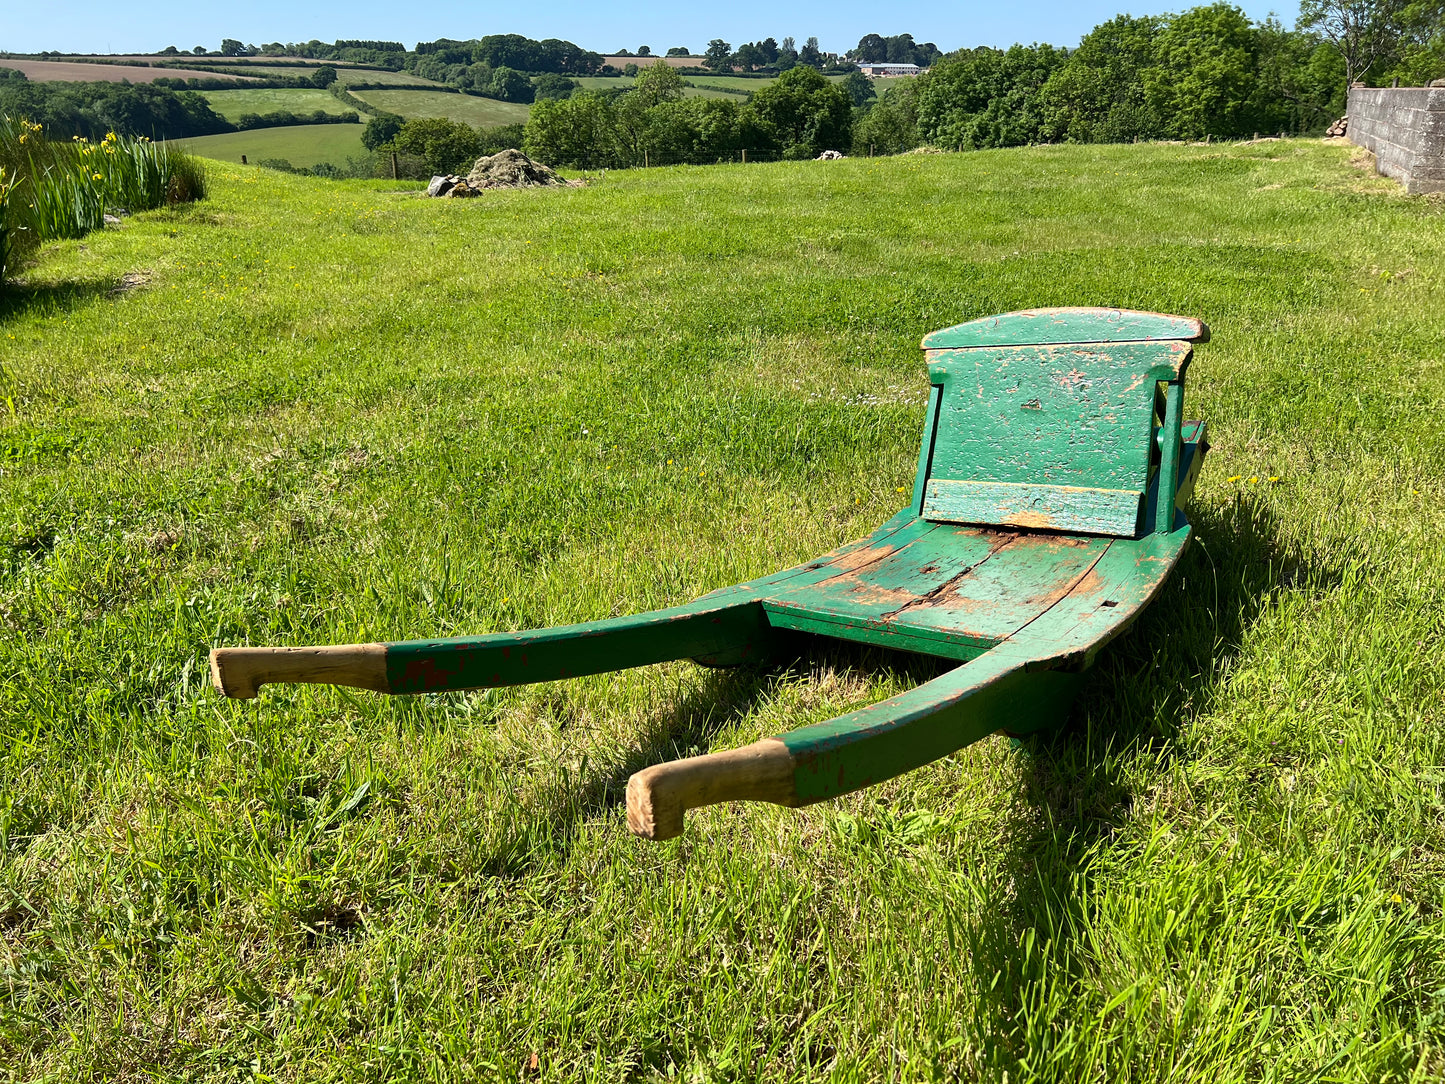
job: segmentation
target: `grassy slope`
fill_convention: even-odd
[[[242,132],[199,137],[181,141],[182,145],[194,153],[210,158],[239,163],[241,155],[247,155],[252,163],[265,158],[283,158],[298,166],[310,166],[319,162],[344,163],[347,158],[366,153],[360,139],[362,124],[328,124],[256,129]]]
[[[1444,1073],[1445,673],[1445,497],[1437,462],[1445,436],[1445,209],[1355,171],[1334,146],[1264,143],[1248,147],[1057,148],[838,162],[620,172],[591,188],[424,202],[379,182],[339,184],[215,166],[213,200],[50,249],[3,312],[0,632],[0,846],[0,1060],[19,1078],[136,1077],[308,1080],[515,1078],[536,1053],[542,1078],[611,1080],[693,1069],[696,1079],[835,1079],[1424,1080]],[[1200,315],[1215,329],[1190,373],[1189,414],[1208,417],[1215,446],[1195,501],[1200,542],[1136,630],[1105,653],[1068,728],[1018,751],[1000,737],[868,792],[802,811],[743,805],[694,813],[682,841],[650,846],[626,835],[621,784],[638,765],[818,721],[926,677],[927,665],[845,649],[758,674],[669,665],[534,688],[399,700],[320,687],[274,687],[253,703],[224,703],[206,689],[204,653],[212,643],[325,643],[508,629],[660,606],[808,557],[867,530],[898,508],[913,471],[926,377],[915,346],[923,332],[986,313],[1049,304],[1113,304]],[[148,285],[110,296],[129,270]]]
[[[246,113],[262,114],[283,110],[299,113],[311,113],[319,109],[334,115],[357,111],[324,90],[281,89],[248,89],[244,90],[202,92],[214,110],[233,122]]]
[[[635,78],[624,76],[607,77],[601,76],[576,76],[570,78],[585,89],[604,89],[629,88],[635,84]],[[725,98],[740,102],[741,96],[726,91],[698,85],[685,87],[683,91],[684,97]],[[759,86],[763,85],[761,81],[755,81]]]
[[[377,107],[397,114],[408,119],[442,117],[480,127],[525,123],[530,111],[529,105],[498,101],[493,99],[440,91],[404,90],[365,90],[354,92],[357,97]]]

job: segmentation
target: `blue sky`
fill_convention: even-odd
[[[1093,26],[1123,11],[1144,15],[1189,7],[1190,3],[1129,4],[1121,0],[1019,0],[1004,2],[920,0],[881,7],[875,2],[801,0],[784,4],[739,0],[712,6],[647,0],[623,5],[563,0],[527,4],[476,2],[461,5],[371,0],[269,0],[227,4],[119,4],[111,0],[0,0],[0,51],[33,52],[49,49],[80,52],[154,51],[172,43],[183,50],[199,44],[215,50],[224,36],[251,42],[346,38],[396,40],[408,44],[440,37],[467,38],[510,31],[537,38],[560,37],[601,52],[648,44],[656,53],[679,44],[700,52],[710,38],[721,37],[735,46],[748,39],[818,36],[825,51],[845,51],[865,33],[912,33],[918,41],[933,41],[946,51],[962,46],[1040,41],[1072,46]],[[1265,18],[1276,5],[1245,2],[1240,5],[1253,18]],[[1296,10],[1291,4],[1278,12],[1290,24]]]

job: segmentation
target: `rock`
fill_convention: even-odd
[[[837,160],[844,159],[846,156],[842,153],[835,150],[826,150],[814,159],[819,161],[830,160]]]
[[[1348,126],[1348,115],[1339,119],[1329,126],[1325,134],[1326,138],[1333,138],[1342,137],[1347,134]]]
[[[467,182],[459,180],[445,192],[443,198],[470,198],[479,195],[478,191]]]
[[[434,198],[441,197],[456,184],[457,177],[448,175],[434,175],[426,190],[426,196]]]
[[[103,225],[119,225],[121,221],[120,217],[107,213],[103,215]]]
[[[474,189],[511,188],[564,185],[565,181],[550,168],[534,161],[520,151],[508,149],[491,156],[478,158],[465,181]]]

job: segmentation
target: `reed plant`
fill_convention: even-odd
[[[113,132],[97,143],[78,136],[69,141],[48,140],[41,126],[24,119],[0,116],[0,237],[0,281],[26,249],[44,240],[74,239],[102,226],[107,211],[136,212],[206,197],[205,173],[198,160],[167,144],[121,137]]]

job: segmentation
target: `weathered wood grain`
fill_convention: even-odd
[[[213,649],[209,658],[211,678],[215,688],[229,698],[248,699],[256,697],[260,686],[267,683],[310,683],[342,685],[386,693],[394,691],[389,684],[386,667],[387,645],[380,643],[300,647],[237,647]]]
[[[1140,532],[1144,490],[1122,490],[1038,484],[934,479],[927,484],[923,510],[924,517],[937,522],[973,524],[985,523],[1019,527],[1134,537]]]
[[[933,332],[921,341],[924,350],[996,346],[1165,340],[1206,343],[1211,335],[1206,324],[1194,318],[1119,309],[1066,307],[1036,309],[987,317]]]
[[[692,757],[653,766],[632,775],[627,784],[626,805],[628,828],[635,834],[651,840],[665,840],[681,835],[686,810],[732,801],[763,801],[786,806],[796,805],[794,757],[783,742],[772,737],[735,750]]]

